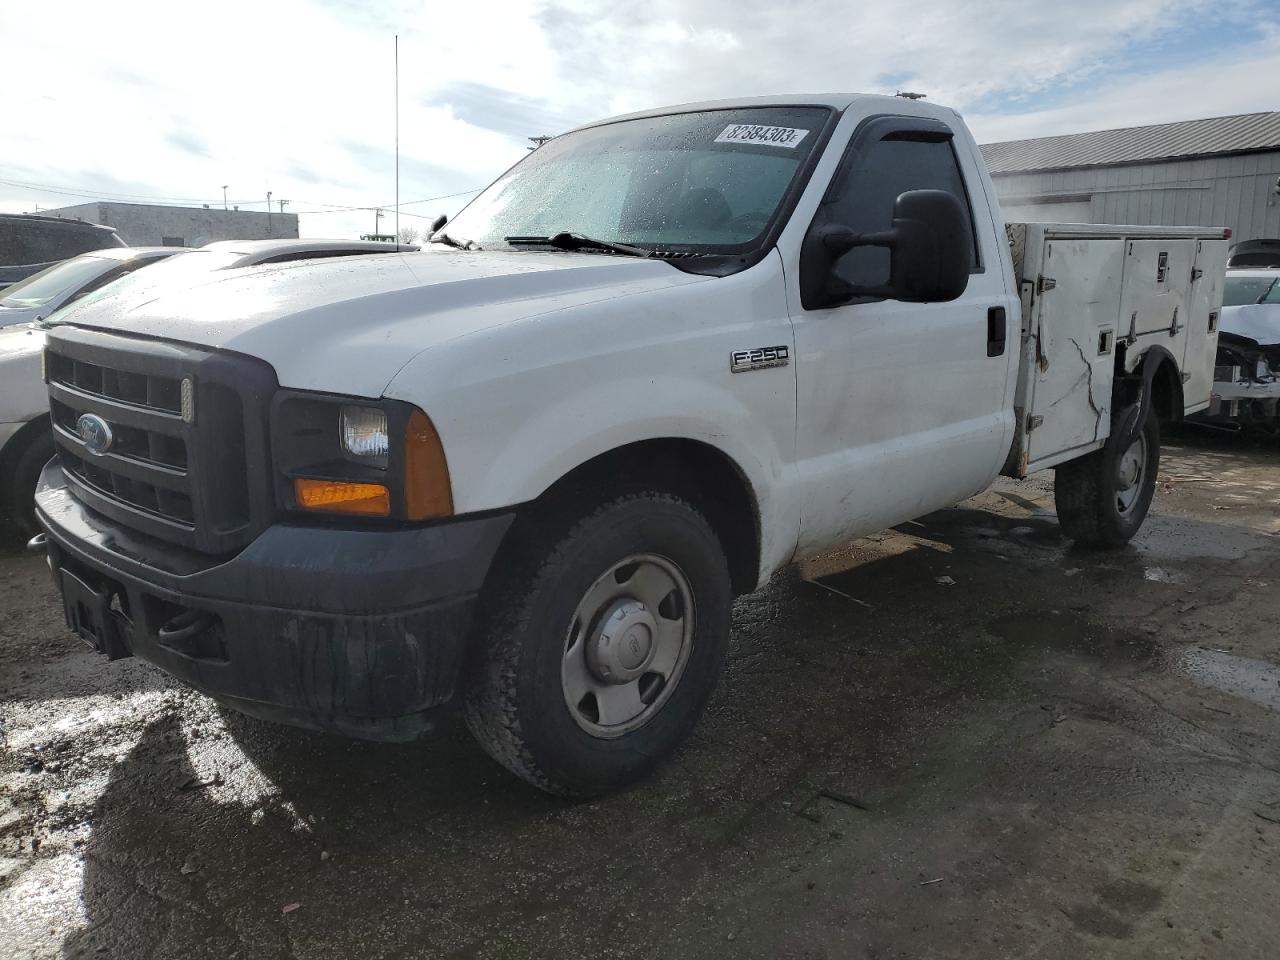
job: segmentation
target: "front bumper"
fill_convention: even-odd
[[[56,460],[46,467],[36,493],[37,517],[48,537],[48,556],[70,626],[108,657],[136,655],[232,708],[271,720],[378,740],[411,740],[429,724],[428,712],[454,695],[477,595],[514,514],[491,515],[429,526],[388,530],[358,530],[275,524],[231,559],[217,559],[142,535],[92,512],[70,493]]]

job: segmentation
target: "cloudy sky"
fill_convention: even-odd
[[[436,213],[452,211],[525,152],[525,138],[632,109],[726,96],[833,90],[919,91],[963,111],[982,142],[1280,108],[1280,3],[1270,0],[814,0],[651,0],[630,4],[437,0],[398,4],[335,0],[226,0],[216,3],[52,2],[0,4],[0,91],[0,211],[29,211],[100,199],[222,204],[224,183],[231,203],[262,211],[268,190],[300,216],[303,236],[351,236],[374,228],[372,206],[393,202],[393,34],[400,33],[401,226],[422,226]]]

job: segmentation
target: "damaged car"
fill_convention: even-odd
[[[1280,269],[1229,269],[1226,276],[1210,408],[1187,420],[1199,426],[1236,432],[1249,431],[1280,437],[1280,278]]]

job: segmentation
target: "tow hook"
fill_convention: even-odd
[[[157,638],[161,644],[177,649],[211,628],[218,622],[212,614],[197,610],[187,610],[171,619],[158,629]]]

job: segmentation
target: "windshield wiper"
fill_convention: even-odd
[[[514,246],[527,245],[547,245],[560,249],[571,251],[585,249],[594,249],[622,255],[645,258],[652,256],[652,250],[625,244],[591,238],[577,233],[563,231],[550,236],[510,236],[504,237],[505,242]]]
[[[462,250],[477,250],[482,249],[474,241],[457,239],[446,233],[441,233],[428,239],[428,243],[442,243],[454,248]]]

